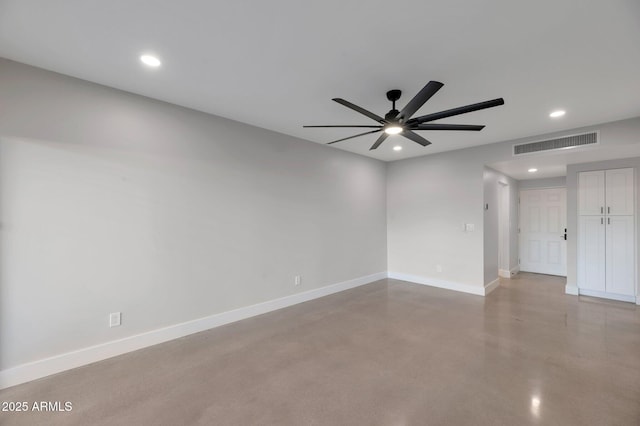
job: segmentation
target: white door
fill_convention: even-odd
[[[611,293],[630,296],[635,295],[634,286],[634,225],[633,216],[609,216],[606,220],[606,292]]]
[[[605,281],[605,221],[604,216],[578,216],[578,232],[577,245],[578,249],[577,264],[577,279],[578,285],[581,290],[590,290],[602,292],[606,292]]]
[[[590,172],[582,172],[578,174],[578,215],[601,215],[605,213],[605,171],[592,171]]]
[[[564,238],[566,226],[566,188],[551,188],[547,189],[524,190],[520,192],[520,270],[525,271],[553,275],[566,276],[566,242]]]
[[[632,167],[624,169],[619,169],[607,170],[605,175],[606,185],[606,215],[633,215],[634,211],[634,176]]]

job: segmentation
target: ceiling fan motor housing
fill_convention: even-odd
[[[395,121],[396,116],[399,114],[399,111],[395,109],[391,109],[385,116],[385,120],[390,121]]]
[[[389,101],[395,102],[396,101],[401,97],[401,90],[393,89],[395,90],[392,90],[388,91],[386,95]]]

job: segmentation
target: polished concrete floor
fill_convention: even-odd
[[[71,401],[74,410],[63,413],[0,413],[1,425],[458,425],[640,425],[640,307],[631,304],[564,295],[564,279],[522,273],[512,280],[503,280],[500,287],[486,298],[391,280],[379,282],[177,340],[1,391],[0,401]]]

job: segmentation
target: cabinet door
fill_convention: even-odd
[[[606,218],[606,292],[611,293],[631,296],[635,295],[634,282],[634,237],[635,233],[633,216],[611,216]]]
[[[604,213],[605,201],[605,171],[592,171],[590,172],[582,172],[578,174],[578,215],[600,215]]]
[[[607,170],[605,175],[606,199],[606,214],[611,215],[634,215],[634,171],[631,167],[625,169],[617,169]]]
[[[599,291],[603,292],[606,291],[605,282],[605,227],[603,216],[580,216],[578,219],[578,237],[577,241],[578,247],[578,275],[578,288]]]

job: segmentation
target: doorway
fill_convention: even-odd
[[[566,262],[566,228],[567,224],[566,211],[566,188],[548,188],[544,189],[533,189],[520,191],[520,224],[519,229],[520,267],[521,271],[538,273],[551,275],[566,276],[567,267]]]
[[[510,210],[510,193],[508,183],[500,181],[498,183],[498,276],[506,278],[510,278],[511,274],[510,267],[510,244],[509,244],[511,225]]]

